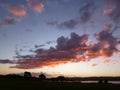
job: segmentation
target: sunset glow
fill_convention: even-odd
[[[0,74],[21,73],[27,71],[37,73],[45,73],[49,77],[55,77],[61,75],[68,77],[79,77],[102,76],[120,76],[120,17],[120,0],[61,0],[5,0],[0,0]]]

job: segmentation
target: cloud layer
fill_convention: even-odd
[[[109,30],[105,28],[105,29],[98,33],[95,33],[94,35],[98,42],[96,43],[92,43],[88,44],[90,40],[89,39],[89,35],[86,34],[82,35],[81,36],[73,32],[71,33],[70,38],[62,36],[56,39],[57,45],[55,47],[51,47],[48,49],[44,49],[37,45],[35,48],[34,54],[30,55],[21,55],[17,54],[16,58],[18,59],[16,60],[11,61],[9,60],[0,60],[0,63],[5,64],[9,63],[12,64],[17,64],[14,66],[10,66],[10,68],[14,68],[27,69],[41,68],[45,66],[55,66],[59,64],[62,64],[70,62],[74,62],[89,61],[95,58],[102,57],[107,58],[111,57],[114,53],[118,53],[120,49],[116,48],[116,45],[120,45],[120,44],[119,40],[112,35],[112,33],[110,33],[110,27]],[[110,61],[108,60],[107,60],[103,62],[105,63]],[[93,66],[96,66],[98,64],[93,64]],[[108,23],[107,26],[110,26]]]

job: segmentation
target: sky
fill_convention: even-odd
[[[120,76],[120,0],[0,0],[0,74],[5,74],[22,73],[26,71],[37,73],[46,73],[47,76],[55,77],[59,75],[63,75],[69,77],[78,77],[101,76]]]

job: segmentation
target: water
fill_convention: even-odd
[[[120,84],[120,81],[109,81],[109,83],[116,84]]]
[[[98,83],[98,81],[80,81],[83,83]]]
[[[80,81],[83,83],[98,83],[98,81]],[[108,83],[116,84],[120,84],[120,81],[108,81]]]
[[[67,82],[75,82],[88,83],[98,83],[98,81],[64,81]],[[108,81],[108,83],[116,84],[120,84],[120,81]]]

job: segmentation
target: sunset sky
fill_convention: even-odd
[[[120,0],[0,0],[0,74],[19,73],[23,73],[24,71],[28,71],[36,73],[42,72],[54,77],[55,76],[62,75],[72,77],[107,76],[120,76]]]

